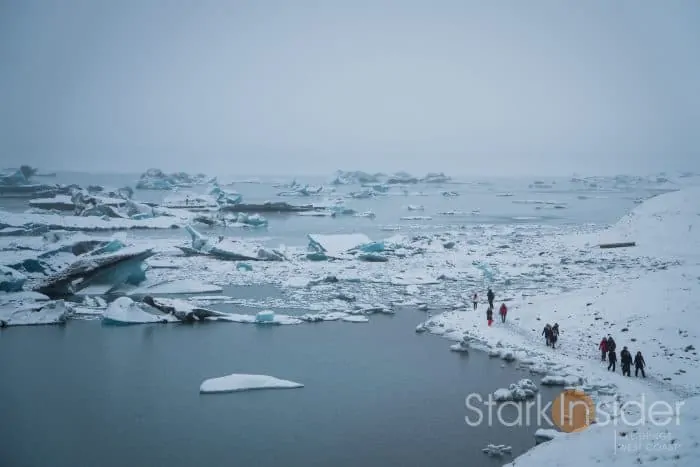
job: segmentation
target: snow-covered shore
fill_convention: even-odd
[[[593,234],[573,235],[558,241],[570,244],[570,248],[593,248],[600,243],[634,241],[637,246],[612,253],[631,261],[659,261],[664,267],[640,269],[637,274],[624,277],[604,271],[592,287],[562,294],[540,297],[510,297],[507,323],[487,327],[483,305],[476,312],[469,307],[448,311],[430,318],[421,328],[454,340],[477,343],[502,354],[508,353],[540,373],[568,374],[583,379],[585,387],[612,386],[615,397],[607,401],[621,406],[622,412],[630,414],[631,402],[643,400],[646,415],[654,401],[663,401],[678,408],[678,420],[664,426],[649,420],[639,426],[630,426],[621,414],[616,423],[598,423],[581,432],[559,437],[538,446],[515,460],[513,466],[587,466],[602,462],[618,466],[650,464],[657,466],[696,466],[700,461],[700,366],[696,348],[700,348],[700,319],[696,315],[700,306],[700,224],[699,188],[689,188],[655,197],[639,206],[609,230]],[[618,344],[618,352],[626,345],[633,354],[641,350],[647,363],[647,379],[623,377],[619,371],[611,374],[600,360],[598,342],[611,333]],[[562,330],[556,351],[546,347],[541,333],[545,324],[558,322]],[[629,416],[636,423],[640,418]],[[593,398],[605,399],[593,393]]]

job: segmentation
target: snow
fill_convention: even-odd
[[[597,275],[588,274],[590,285],[560,294],[535,296],[519,295],[509,297],[508,322],[486,326],[484,309],[473,311],[466,306],[434,316],[416,328],[486,348],[491,355],[503,358],[509,356],[534,373],[544,374],[540,384],[581,387],[598,403],[623,405],[644,396],[648,405],[660,401],[671,403],[681,400],[680,426],[657,426],[652,423],[634,427],[622,423],[597,423],[582,431],[566,435],[538,432],[538,441],[550,439],[514,460],[512,466],[586,466],[602,463],[618,467],[638,465],[670,466],[694,466],[700,464],[700,365],[696,350],[700,344],[700,320],[696,316],[700,306],[700,233],[694,225],[700,218],[700,188],[688,188],[647,200],[609,229],[601,232],[579,234],[558,238],[540,247],[542,252],[559,251],[559,264],[574,265],[573,256],[581,255],[578,261],[599,264]],[[626,345],[633,354],[641,349],[647,364],[647,378],[623,377],[618,366],[617,373],[608,372],[598,353],[599,340],[612,333],[619,350]],[[556,350],[546,347],[541,333],[544,323],[559,323],[561,332]],[[601,243],[635,241],[637,247],[615,250],[600,250],[595,247]],[[503,389],[496,392],[505,400],[512,394]],[[623,413],[634,414],[633,408],[625,407]],[[497,296],[509,293],[495,288]],[[495,271],[495,280],[503,271]]]
[[[215,378],[208,379],[203,382],[200,387],[200,393],[220,393],[237,392],[250,390],[269,389],[287,389],[302,388],[303,384],[266,375],[246,374],[231,374],[231,375]]]
[[[342,234],[332,235],[310,234],[308,236],[310,248],[318,252],[324,253],[332,257],[341,255],[359,246],[371,243],[370,238],[363,234]]]
[[[119,297],[107,307],[102,320],[107,324],[137,324],[158,323],[173,322],[178,321],[174,316],[170,315],[160,314],[154,309],[142,303],[136,302],[127,297]]]
[[[130,292],[129,295],[139,295],[150,294],[148,295],[185,294],[212,293],[222,292],[222,288],[218,286],[202,282],[195,279],[178,279],[159,282],[160,283],[140,287]]]

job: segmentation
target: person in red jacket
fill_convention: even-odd
[[[599,349],[601,352],[601,361],[606,361],[606,357],[608,352],[608,342],[606,336],[605,338],[604,336],[599,345]]]
[[[504,302],[502,304],[499,310],[499,313],[501,317],[503,323],[505,323],[506,319],[507,312],[507,308]]]

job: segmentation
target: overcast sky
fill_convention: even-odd
[[[700,1],[615,0],[555,1],[267,0],[231,1],[159,0],[0,0],[0,159],[5,167],[27,162],[48,169],[141,171],[152,166],[162,169],[250,174],[329,173],[336,169],[442,171],[454,174],[495,174],[648,173],[666,170],[700,170]]]

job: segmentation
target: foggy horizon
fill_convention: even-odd
[[[700,46],[700,3],[688,0],[669,3],[595,0],[590,2],[362,1],[357,2],[207,1],[197,3],[164,1],[10,0],[0,3],[0,153],[3,168],[29,163],[43,171],[138,173],[152,167],[168,172],[180,171],[238,175],[330,175],[338,169],[421,175],[432,171],[454,176],[548,176],[638,174],[700,170],[700,63],[695,57]]]

